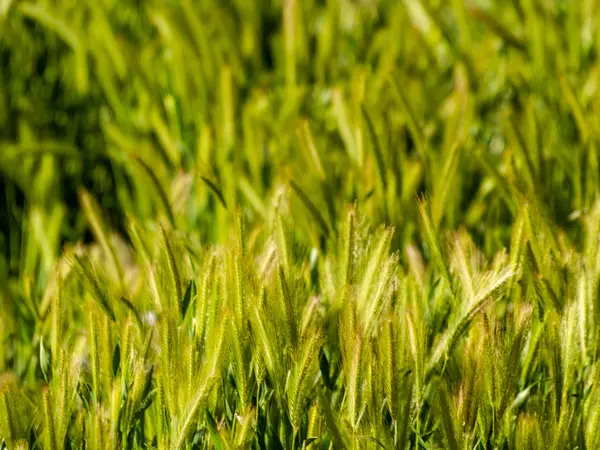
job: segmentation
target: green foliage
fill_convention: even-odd
[[[600,444],[599,290],[600,174],[598,166],[600,10],[599,1],[280,0],[220,1],[8,0],[0,10],[0,449],[218,449],[597,448]]]

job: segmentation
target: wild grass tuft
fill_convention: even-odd
[[[306,0],[189,1],[0,1],[0,426],[0,449],[437,449],[592,449],[600,446],[600,308],[600,179],[598,146],[600,135],[600,1]]]

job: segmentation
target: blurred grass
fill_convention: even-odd
[[[288,246],[278,215],[290,216],[299,239],[323,255],[337,255],[349,203],[374,227],[383,224],[396,230],[380,251],[398,251],[398,266],[411,271],[412,282],[437,299],[435,279],[423,278],[433,270],[454,294],[470,287],[470,301],[444,336],[434,355],[441,358],[485,304],[475,302],[477,288],[458,275],[446,247],[455,230],[462,227],[489,261],[509,247],[512,265],[530,264],[521,281],[510,281],[510,294],[540,295],[560,311],[551,321],[569,320],[562,303],[573,283],[551,277],[557,254],[570,270],[577,271],[576,254],[595,262],[598,171],[600,1],[320,0],[137,1],[91,0],[30,1],[6,0],[0,4],[0,295],[2,339],[15,341],[0,353],[0,372],[11,369],[23,376],[25,356],[39,341],[51,296],[49,289],[65,248],[76,242],[99,243],[110,261],[105,278],[119,280],[118,297],[125,296],[129,266],[109,229],[133,246],[146,274],[154,254],[142,232],[156,220],[186,236],[186,255],[194,255],[193,274],[207,251],[196,244],[229,244],[236,210],[243,216],[251,239],[259,240],[265,230],[274,230],[280,252]],[[419,316],[403,333],[425,336],[425,318]],[[430,338],[411,347],[415,361],[434,344]],[[444,323],[444,305],[432,308],[431,327]],[[577,282],[596,290],[595,273],[586,274]],[[518,423],[522,430],[534,429],[536,420],[527,415]],[[319,345],[318,338],[297,349],[299,356]],[[442,401],[452,402],[451,386],[440,388]],[[291,401],[292,423],[297,417],[301,396]],[[359,411],[349,406],[348,420],[357,427]],[[419,408],[426,393],[417,386],[414,407]],[[430,386],[423,367],[415,383]],[[356,308],[368,317],[380,317],[362,304]],[[160,261],[171,270],[176,266],[176,256]],[[428,428],[418,413],[411,426]],[[454,423],[440,424],[448,437]],[[345,344],[360,347],[362,336]],[[172,289],[186,292],[179,279]],[[236,368],[245,352],[238,348]],[[303,376],[291,370],[300,386]],[[447,448],[461,446],[450,438]],[[391,330],[389,340],[401,339]],[[360,292],[369,293],[369,280]],[[80,316],[77,323],[95,320]],[[155,284],[151,296],[160,297]],[[253,326],[262,329],[259,316]]]
[[[588,209],[597,189],[597,155],[595,130],[598,124],[596,20],[597,2],[440,2],[430,1],[379,2],[367,1],[158,2],[7,2],[2,15],[1,167],[4,204],[3,238],[4,272],[19,274],[23,227],[35,205],[46,218],[62,207],[66,213],[57,243],[85,236],[85,224],[77,206],[77,188],[84,186],[97,197],[117,227],[128,213],[146,219],[179,207],[179,194],[192,197],[185,211],[177,211],[178,226],[203,233],[202,239],[216,241],[222,212],[213,195],[218,188],[225,205],[243,205],[250,220],[261,215],[279,187],[294,181],[301,204],[309,200],[332,228],[342,205],[357,200],[373,221],[391,223],[399,229],[394,247],[399,249],[415,238],[415,193],[436,193],[433,215],[435,227],[466,225],[490,254],[507,243],[507,226],[514,219],[516,195],[535,196],[557,223],[577,239],[578,227],[566,218]]]

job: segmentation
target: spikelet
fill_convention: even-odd
[[[200,294],[196,298],[196,311],[197,337],[200,343],[204,344],[208,322],[209,307],[211,302],[211,289],[214,283],[214,277],[216,265],[215,260],[215,255],[211,252],[205,260],[203,267]]]
[[[167,430],[167,426],[165,422],[166,418],[165,391],[163,381],[163,377],[158,376],[156,380],[156,396],[155,409],[156,413],[154,416],[156,431],[157,438],[159,443],[165,443],[168,437]]]
[[[248,395],[248,385],[247,374],[246,353],[242,342],[243,338],[242,334],[242,330],[238,329],[240,328],[235,319],[232,324],[232,329],[230,334],[230,342],[233,352],[233,364],[236,376],[237,387],[241,405],[245,407],[247,403]]]
[[[348,213],[347,223],[345,229],[343,244],[344,248],[343,253],[342,276],[342,286],[354,284],[355,272],[355,245],[356,236],[355,238],[356,230],[355,231],[356,213],[352,208]]]
[[[280,265],[277,275],[278,294],[279,304],[284,320],[284,333],[286,340],[286,348],[292,348],[295,346],[297,339],[297,325],[294,318],[294,309],[288,283],[288,281],[285,276],[284,268]]]
[[[52,321],[51,355],[59,355],[59,346],[61,345],[63,338],[62,334],[63,328],[64,303],[63,300],[64,283],[60,274],[57,274],[56,281],[57,279],[57,286],[56,295],[54,295],[51,307]]]
[[[46,447],[50,450],[58,450],[58,445],[56,439],[56,430],[54,422],[54,412],[52,409],[49,389],[46,386],[42,391],[42,397],[43,413],[44,421],[45,439]]]
[[[275,346],[277,342],[269,324],[265,319],[264,309],[260,309],[256,307],[252,311],[251,320],[252,328],[254,336],[257,342],[257,346],[260,352],[262,360],[266,366],[267,371],[272,378],[279,372],[279,368],[277,364]]]
[[[292,425],[295,429],[299,428],[301,421],[301,415],[305,408],[304,402],[308,398],[310,383],[318,370],[318,366],[319,350],[322,343],[322,337],[320,332],[315,331],[302,346],[296,366],[289,385],[290,387],[288,403],[289,403],[290,419]]]
[[[227,335],[232,319],[230,311],[223,311],[219,317],[218,324],[211,335],[211,340],[209,344],[210,352],[207,356],[207,376],[216,379],[219,375],[224,361],[227,339]]]
[[[183,298],[182,283],[179,270],[172,243],[165,229],[161,225],[160,230],[161,242],[163,246],[163,250],[167,265],[169,278],[175,297],[174,302],[170,305],[177,305],[179,310],[179,305]]]
[[[175,315],[175,310],[171,310],[165,312],[161,318],[161,330],[160,353],[161,357],[160,374],[163,380],[162,385],[163,390],[165,411],[169,414],[173,414],[175,410],[175,403],[176,395],[175,391],[178,381],[176,377],[176,356],[174,352],[176,348],[176,333],[173,316]]]
[[[386,398],[386,405],[392,418],[396,416],[397,408],[397,396],[395,395],[397,387],[397,367],[395,347],[396,343],[394,337],[394,329],[393,318],[387,318],[383,325],[383,331],[380,336],[380,342],[382,359],[381,370],[383,377],[383,385]]]
[[[90,363],[92,378],[92,386],[93,404],[96,406],[100,400],[100,354],[98,338],[99,329],[99,322],[94,311],[92,310],[89,315],[89,331],[88,344],[90,359]]]
[[[207,376],[209,377],[201,377],[201,380],[196,390],[184,411],[180,421],[180,424],[174,435],[173,442],[173,449],[179,449],[184,448],[192,430],[194,423],[197,419],[202,407],[204,406],[208,398],[212,387],[217,380],[213,377]]]

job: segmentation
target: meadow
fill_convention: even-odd
[[[0,450],[214,449],[597,449],[600,443],[600,0],[5,0],[0,2]]]

